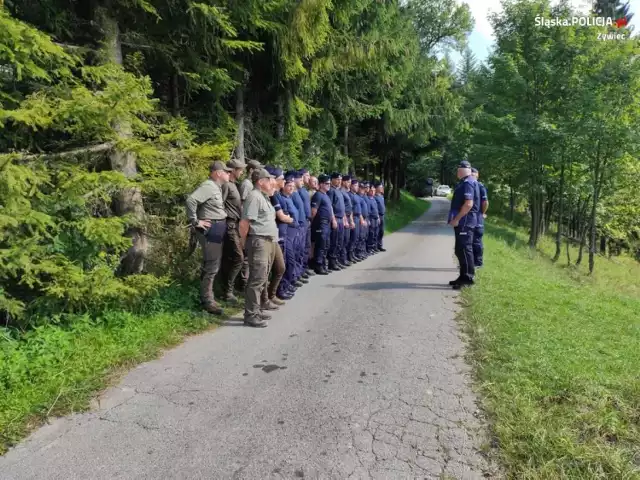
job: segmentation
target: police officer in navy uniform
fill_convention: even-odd
[[[459,274],[458,278],[450,282],[454,289],[458,289],[474,284],[475,268],[473,249],[473,239],[478,217],[480,202],[480,190],[477,182],[471,173],[471,165],[465,160],[458,165],[457,175],[460,180],[454,190],[448,220],[449,225],[454,226],[455,240],[455,253],[459,262]]]
[[[362,260],[362,259],[359,255],[358,247],[360,238],[363,219],[362,218],[362,201],[358,193],[359,182],[354,176],[350,180],[350,189],[349,193],[352,205],[352,214],[354,226],[350,231],[348,246],[348,258],[352,263],[356,263]]]
[[[296,170],[292,170],[286,173],[293,179],[293,190],[290,197],[297,210],[297,216],[296,218],[298,227],[297,234],[294,244],[295,257],[295,267],[296,271],[294,276],[297,286],[308,283],[308,275],[305,275],[305,270],[302,266],[302,262],[306,232],[306,216],[304,208],[304,202],[298,190],[302,183],[302,174]]]
[[[289,225],[295,222],[289,210],[289,203],[283,197],[281,190],[284,186],[284,175],[282,169],[270,167],[267,167],[267,171],[275,177],[276,187],[274,194],[271,198],[271,202],[276,212],[276,220],[279,235],[278,242],[285,258],[285,266],[286,264],[288,242],[287,239],[289,232]],[[282,300],[288,300],[292,298],[293,294],[291,285],[286,278],[287,273],[285,267],[285,272],[276,290],[276,296]]]
[[[353,265],[349,258],[348,251],[350,236],[354,227],[353,214],[353,205],[350,193],[351,175],[342,175],[342,182],[341,187],[339,190],[344,197],[345,211],[345,218],[342,242],[340,252],[339,259],[341,264],[347,266]]]
[[[367,244],[368,234],[370,226],[369,221],[369,203],[367,199],[366,192],[369,185],[368,181],[365,180],[360,182],[359,195],[361,204],[362,218],[365,224],[361,224],[361,233],[359,241],[359,254],[362,259],[366,259],[369,255],[367,251]]]
[[[385,224],[384,217],[385,219],[386,208],[384,196],[384,187],[383,182],[379,181],[374,182],[375,192],[374,198],[377,204],[379,216],[379,220],[377,242],[377,250],[381,252],[385,252],[382,241],[384,236]]]
[[[330,188],[330,177],[324,174],[318,175],[318,189],[314,194],[311,200],[311,218],[312,239],[314,246],[314,257],[313,262],[315,274],[326,275],[330,272],[326,268],[327,253],[329,247],[330,235],[333,227],[336,226],[331,200],[327,194]]]
[[[483,246],[484,224],[484,218],[486,218],[486,213],[489,206],[487,189],[479,180],[479,173],[476,168],[472,168],[472,174],[477,181],[480,191],[480,197],[481,201],[480,210],[478,217],[477,225],[474,234],[473,250],[474,254],[474,261],[476,269],[481,268],[483,264]]]
[[[284,253],[286,267],[284,276],[280,284],[280,289],[277,296],[283,299],[283,294],[286,296],[293,296],[297,288],[303,285],[297,281],[298,268],[296,263],[297,255],[296,249],[299,236],[299,231],[300,227],[299,222],[300,214],[292,198],[294,186],[294,176],[288,171],[284,178],[284,183],[281,191],[279,200],[283,211],[291,217],[293,221],[287,225],[287,228]]]
[[[378,204],[374,198],[375,192],[375,188],[372,181],[370,186],[366,189],[366,198],[369,208],[369,220],[370,226],[367,241],[367,250],[371,255],[378,252],[379,217]]]
[[[301,267],[303,272],[303,278],[307,279],[315,274],[312,269],[309,268],[309,257],[311,246],[311,231],[310,227],[311,217],[311,198],[307,185],[310,175],[307,169],[299,169],[296,178],[296,189],[303,203],[304,214],[306,221],[303,234],[302,245]]]
[[[342,246],[344,225],[345,211],[344,197],[340,191],[341,177],[341,173],[332,173],[330,178],[331,186],[327,193],[332,203],[333,213],[337,224],[336,228],[332,228],[331,232],[328,256],[329,260],[329,270],[338,271],[346,267],[341,264],[339,254]]]

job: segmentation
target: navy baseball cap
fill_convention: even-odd
[[[464,160],[463,161],[462,160],[458,166],[458,168],[471,168],[471,164],[468,161]]]
[[[298,173],[302,176],[310,172],[309,171],[309,170],[305,168],[303,168],[299,170],[298,169]]]
[[[352,179],[351,177],[351,183],[354,184],[359,184],[359,182],[357,178],[353,177]]]
[[[369,186],[369,182],[365,180],[361,182],[360,181],[360,186],[364,187],[368,187]]]
[[[474,173],[478,173],[478,170],[475,168],[471,168],[471,172]]]
[[[351,181],[351,176],[347,174],[348,175],[343,175],[342,178],[343,181]]]
[[[382,182],[377,180],[373,182],[372,181],[372,186],[377,187],[381,186],[382,184]]]
[[[276,178],[283,176],[283,170],[279,168],[272,168],[270,173]]]
[[[335,172],[331,174],[330,178],[333,179],[339,179],[341,178],[341,174],[336,172]]]
[[[284,177],[285,184],[286,183],[293,183],[294,181],[294,175],[288,174]]]
[[[328,175],[324,174],[320,174],[318,177],[318,183],[323,184],[321,183],[326,183],[330,181],[330,177]]]

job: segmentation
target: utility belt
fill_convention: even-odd
[[[275,239],[272,237],[265,235],[261,235],[249,234],[248,236],[252,238],[255,238],[263,240],[270,242],[275,242]]]

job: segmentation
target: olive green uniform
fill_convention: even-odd
[[[201,271],[201,284],[200,293],[201,301],[204,306],[215,305],[213,290],[213,285],[215,277],[218,272],[222,255],[224,229],[223,225],[227,216],[225,211],[221,187],[211,179],[206,179],[186,200],[187,217],[191,225],[196,228],[196,235],[203,251],[203,259]],[[211,227],[208,231],[197,227],[199,220],[206,220],[211,222]],[[222,235],[215,234],[222,227]]]

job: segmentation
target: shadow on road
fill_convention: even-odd
[[[392,267],[375,268],[367,269],[363,269],[369,271],[401,271],[432,272],[450,272],[457,273],[459,269],[455,267],[450,267],[446,268],[440,267],[413,267],[409,266],[405,267],[399,266]]]
[[[445,290],[451,290],[450,286],[444,284],[422,283],[400,282],[374,282],[370,283],[363,283],[343,285],[327,285],[327,287],[354,290],[376,291],[381,290],[392,290],[399,289],[397,290],[410,289]]]

